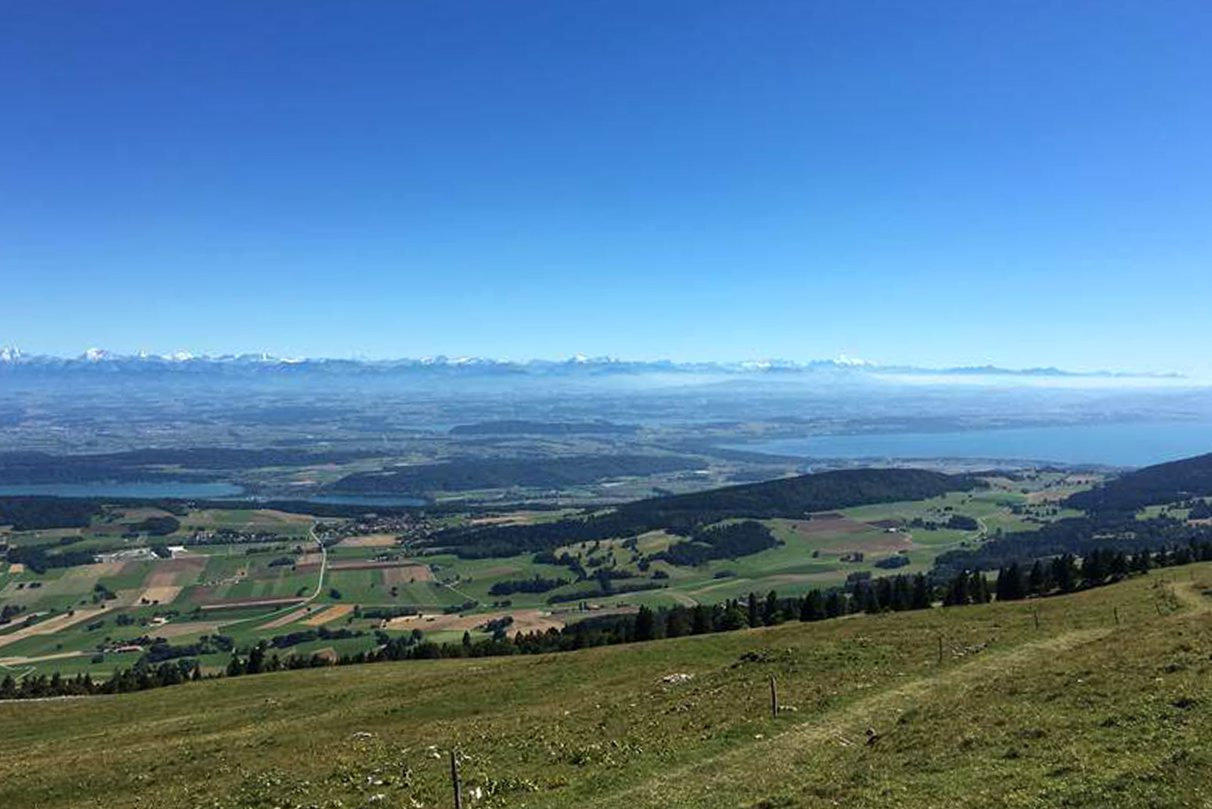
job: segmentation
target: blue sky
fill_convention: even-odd
[[[890,363],[1212,371],[1212,226],[1212,4],[1205,2],[488,2],[38,2],[0,8],[0,341],[32,352],[75,354],[86,348],[372,357],[480,354],[514,359],[585,354],[674,359],[811,358],[847,354]]]

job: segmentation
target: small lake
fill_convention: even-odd
[[[0,485],[0,496],[54,496],[72,498],[121,498],[144,499],[216,499],[238,497],[244,493],[242,488],[228,483],[216,482],[92,482],[88,483],[68,483]]]
[[[806,458],[863,459],[942,459],[1019,460],[1128,467],[1138,467],[1212,452],[1212,421],[1119,423],[967,430],[945,432],[830,435],[766,440],[729,445],[729,448]]]

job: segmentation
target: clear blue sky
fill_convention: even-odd
[[[825,2],[418,2],[37,2],[0,7],[0,341],[32,352],[74,354],[93,344],[117,351],[270,352],[287,355],[558,357],[578,353],[673,359],[810,358],[849,354],[889,363],[1043,365],[1198,371],[1212,365],[1212,2],[1189,2],[956,2],[844,0]]]

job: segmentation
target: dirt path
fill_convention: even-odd
[[[962,665],[879,692],[840,709],[757,742],[733,749],[715,757],[680,767],[596,801],[596,806],[633,809],[637,806],[709,805],[714,792],[735,783],[734,773],[745,770],[747,791],[754,795],[779,788],[784,783],[783,774],[795,766],[804,749],[823,744],[862,744],[863,729],[887,723],[888,717],[913,706],[931,692],[946,691],[950,698],[961,702],[972,688],[1049,658],[1104,638],[1116,631],[1110,627],[1067,632],[1050,638],[1025,643],[1006,651],[985,653]],[[1184,609],[1179,615],[1190,616],[1212,612],[1212,599],[1201,594],[1193,581],[1169,584]],[[752,767],[754,761],[762,761],[762,767]]]

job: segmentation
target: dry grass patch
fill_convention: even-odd
[[[392,534],[372,534],[344,538],[339,544],[344,547],[357,548],[370,548],[389,547],[394,546],[397,542],[396,536]]]
[[[151,603],[170,604],[175,600],[186,585],[196,582],[206,565],[206,558],[198,556],[190,556],[157,561],[145,582],[145,589],[134,601]]]
[[[383,569],[382,573],[385,584],[389,586],[397,584],[404,584],[414,582],[428,582],[433,580],[433,574],[429,567],[424,565],[415,564]]]
[[[315,627],[338,620],[349,614],[353,611],[353,606],[349,605],[333,605],[313,615],[302,622],[304,625]]]
[[[817,518],[807,521],[790,521],[786,524],[795,534],[819,545],[822,552],[867,552],[894,551],[912,548],[911,536],[900,531],[889,531],[890,525],[869,523],[831,515],[825,518]]]

